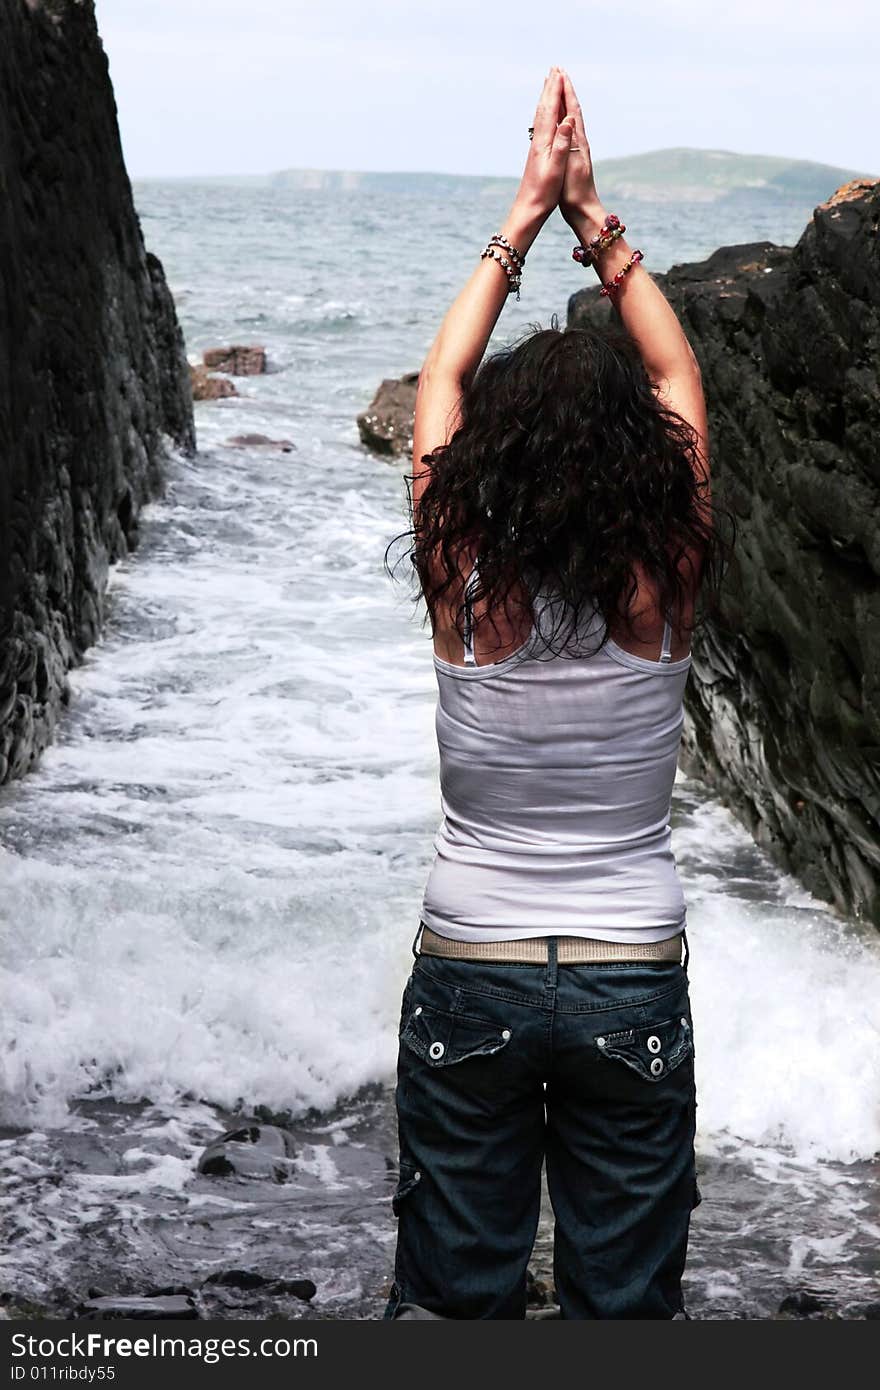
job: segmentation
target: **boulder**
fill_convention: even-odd
[[[198,1171],[204,1175],[219,1176],[236,1175],[243,1178],[269,1179],[276,1182],[285,1182],[290,1177],[295,1153],[295,1143],[292,1135],[278,1126],[246,1122],[239,1127],[221,1135],[206,1147],[198,1162]]]
[[[239,395],[235,385],[228,376],[212,374],[202,364],[191,364],[189,365],[193,401],[210,401]]]
[[[266,351],[264,347],[253,345],[233,345],[233,346],[208,349],[203,352],[203,363],[209,370],[222,372],[234,376],[251,376],[266,373]]]
[[[357,417],[358,430],[363,444],[377,454],[393,457],[411,454],[416,393],[420,372],[411,372],[398,379],[383,380],[368,408]]]
[[[721,249],[701,263],[678,265],[655,277],[677,311],[700,362],[709,412],[713,494],[737,516],[736,552],[717,615],[695,636],[693,668],[686,692],[682,767],[712,785],[774,859],[815,894],[842,910],[880,926],[880,438],[880,181],[860,179],[846,185],[819,206],[794,248],[763,242]],[[568,328],[614,313],[597,286],[576,293],[569,302]]]

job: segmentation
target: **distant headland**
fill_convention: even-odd
[[[808,203],[821,201],[846,182],[868,172],[779,156],[690,148],[673,148],[596,161],[597,180],[603,199],[698,202],[719,202],[731,197],[790,199]],[[373,172],[298,168],[283,170],[267,177],[272,184],[305,190],[330,191],[369,189],[384,193],[414,191],[421,187],[432,190],[470,183],[477,195],[489,195],[516,186],[516,178],[424,172]]]

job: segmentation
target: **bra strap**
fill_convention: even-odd
[[[473,642],[473,619],[471,593],[478,575],[477,563],[475,559],[472,569],[465,582],[464,589],[464,664],[470,666],[476,666],[476,660]]]
[[[660,662],[669,662],[671,659],[671,626],[668,616],[665,620],[660,658]]]

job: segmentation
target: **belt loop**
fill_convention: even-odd
[[[547,939],[548,957],[547,969],[545,976],[545,990],[555,990],[557,986],[558,962],[558,937],[549,935]]]
[[[685,973],[687,973],[690,955],[686,929],[682,931],[682,935],[684,950],[684,958],[682,964]]]
[[[425,924],[424,922],[420,920],[419,925],[412,943],[412,954],[417,959],[419,954],[419,950],[417,950],[417,943],[420,948],[420,940]]]

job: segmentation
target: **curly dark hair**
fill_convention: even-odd
[[[548,329],[535,325],[520,340],[487,356],[462,393],[460,423],[453,436],[421,459],[431,472],[419,502],[417,524],[391,542],[385,557],[398,540],[410,539],[409,555],[434,630],[438,603],[450,590],[461,595],[461,551],[475,549],[480,561],[472,602],[486,600],[484,620],[498,610],[523,612],[534,622],[533,597],[549,589],[563,600],[559,644],[549,634],[546,649],[553,654],[576,654],[581,615],[600,610],[609,626],[614,619],[632,632],[630,609],[640,586],[636,569],[656,592],[662,611],[680,612],[686,586],[696,586],[704,607],[712,606],[733,545],[721,537],[708,482],[696,476],[696,432],[681,416],[664,406],[653,389],[633,338],[615,320],[593,327],[559,330],[555,314]],[[463,637],[464,603],[457,603],[455,628]],[[410,521],[412,517],[412,473],[406,475]]]

